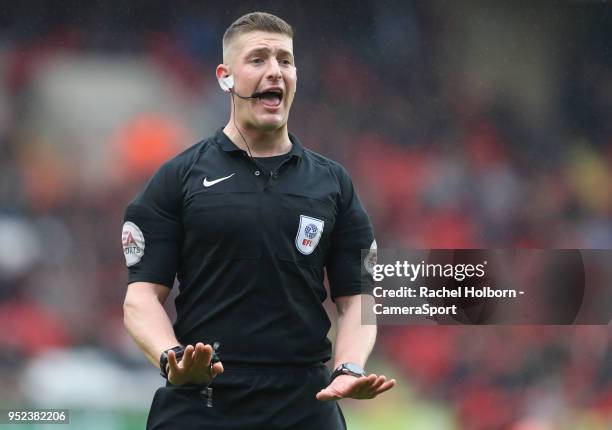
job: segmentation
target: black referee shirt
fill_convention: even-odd
[[[331,358],[331,345],[327,337],[330,321],[322,305],[327,296],[323,283],[325,268],[330,282],[331,298],[361,293],[361,249],[369,249],[374,239],[370,221],[358,198],[348,174],[341,165],[303,147],[296,137],[290,134],[292,149],[271,172],[234,145],[221,129],[214,136],[193,146],[164,164],[127,208],[122,236],[124,252],[129,269],[129,283],[140,281],[156,283],[172,287],[175,275],[179,282],[179,294],[176,299],[177,318],[173,328],[181,344],[221,341],[220,357],[228,363],[275,364],[296,364],[326,361]]]

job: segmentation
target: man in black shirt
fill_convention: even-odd
[[[169,382],[156,392],[146,428],[267,429],[344,429],[346,425],[335,400],[342,398],[371,398],[393,387],[396,382],[377,375],[366,375],[362,369],[375,341],[376,327],[360,325],[361,302],[372,298],[361,294],[361,250],[375,248],[371,224],[356,194],[347,171],[337,163],[304,148],[287,129],[288,115],[295,93],[297,79],[290,26],[279,18],[262,12],[243,16],[229,27],[223,38],[223,62],[215,71],[221,88],[230,94],[232,109],[228,124],[211,137],[195,145],[164,164],[126,210],[122,241],[130,278],[124,306],[126,329]],[[331,324],[322,304],[327,296],[323,283],[325,269],[328,276],[331,294],[339,313],[333,375],[324,365],[331,357],[331,345],[326,336]],[[176,300],[177,318],[173,327],[162,306],[177,277],[180,291]]]

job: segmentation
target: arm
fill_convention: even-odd
[[[375,325],[361,325],[361,313],[362,301],[373,302],[373,296],[362,294],[361,295],[345,296],[336,298],[336,304],[338,311],[338,326],[336,340],[336,350],[334,360],[334,369],[342,363],[351,362],[364,367],[368,357],[374,345],[377,330]],[[388,382],[384,375],[369,374],[370,375],[357,378],[349,375],[341,375],[337,377],[325,388],[316,395],[317,399],[323,401],[345,398],[370,399],[392,388],[397,382],[393,379]]]
[[[335,347],[334,368],[345,362],[353,362],[364,368],[368,357],[371,352],[375,342],[377,330],[376,325],[361,325],[361,311],[362,301],[373,301],[372,296],[366,295],[356,295],[352,296],[337,297],[336,301],[336,306],[338,311],[337,332]]]
[[[138,345],[143,351],[148,360],[157,367],[159,366],[159,358],[162,352],[180,344],[174,333],[172,325],[163,305],[169,294],[170,289],[162,285],[148,282],[134,282],[129,285],[123,307],[124,311],[124,324],[127,330]],[[194,345],[187,345],[182,360],[178,362],[172,350],[168,355],[168,380],[175,385],[207,383],[218,374],[223,372],[223,365],[219,362],[215,363],[211,368],[210,364],[213,351],[212,346],[201,343]]]
[[[335,302],[338,310],[337,333],[334,363],[335,369],[340,363],[353,362],[363,367],[373,347],[376,336],[376,326],[361,325],[362,301],[372,301],[374,297],[362,293],[369,280],[362,272],[362,268],[365,263],[362,259],[360,250],[370,249],[370,253],[375,252],[376,246],[371,223],[368,216],[360,202],[348,173],[342,167],[334,169],[340,195],[338,202],[339,212],[331,236],[331,244],[326,266],[330,289],[330,295]],[[370,375],[361,377],[347,375],[339,375],[317,394],[316,398],[321,401],[334,400],[348,397],[359,399],[367,399],[375,397],[395,385],[395,380],[387,381],[385,376]]]
[[[129,273],[129,284],[124,303],[124,326],[142,350],[149,361],[158,367],[161,353],[179,344],[170,320],[163,306],[168,296],[179,266],[183,230],[181,213],[183,189],[181,185],[180,162],[171,161],[164,164],[150,180],[143,191],[126,207],[122,237],[123,248]],[[210,365],[213,350],[211,346],[199,342],[195,345],[186,345],[182,359],[178,361],[173,351],[168,352],[167,376],[169,382],[175,385],[208,383],[217,374],[222,372],[223,368],[220,362]]]
[[[171,290],[163,285],[146,282],[135,282],[129,284],[123,306],[124,316],[124,325],[129,333],[144,353],[148,360],[155,366],[159,366],[159,358],[162,352],[180,344],[174,333],[170,320],[163,306]]]

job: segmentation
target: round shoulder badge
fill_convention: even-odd
[[[144,254],[145,244],[143,233],[137,225],[129,221],[124,223],[122,233],[122,238],[123,250],[126,261],[127,267],[137,264],[141,259]]]
[[[377,245],[376,240],[373,240],[368,253],[364,259],[364,267],[367,272],[371,275],[373,275],[374,266],[376,265],[377,261]]]

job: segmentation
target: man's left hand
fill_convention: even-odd
[[[394,387],[396,383],[395,379],[387,381],[386,377],[382,375],[371,374],[367,376],[357,377],[349,375],[341,375],[335,378],[328,386],[317,393],[316,398],[321,401],[338,400],[343,398],[366,399],[371,399],[388,390]]]

